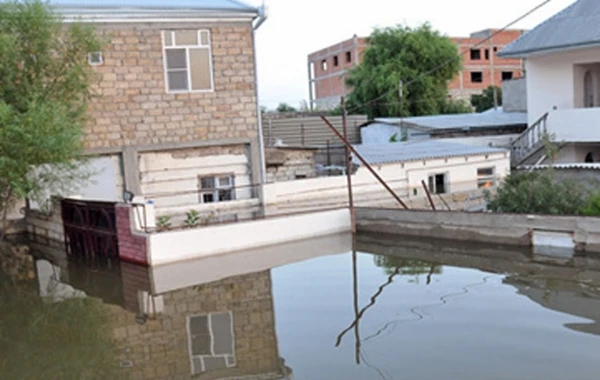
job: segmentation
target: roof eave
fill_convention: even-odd
[[[497,53],[498,57],[503,58],[527,58],[533,56],[538,56],[542,55],[562,52],[588,48],[600,47],[600,41],[595,42],[591,43],[588,42],[579,44],[573,44],[557,46],[549,48],[541,49],[535,49],[523,50],[512,52],[504,53],[501,51]]]
[[[242,10],[214,10],[175,8],[166,9],[162,8],[105,8],[74,7],[60,8],[55,9],[63,18],[64,22],[82,22],[87,23],[120,22],[154,22],[177,21],[185,22],[202,21],[208,20],[213,21],[252,21],[260,15],[260,9]]]

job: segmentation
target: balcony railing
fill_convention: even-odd
[[[512,144],[511,160],[513,165],[518,165],[531,154],[538,150],[543,144],[543,139],[548,133],[548,129],[547,122],[549,113],[546,113],[539,119],[525,130]]]

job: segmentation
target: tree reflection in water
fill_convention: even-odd
[[[75,379],[79,380],[102,379],[125,379],[119,370],[118,353],[111,339],[110,313],[101,301],[93,298],[74,298],[59,302],[47,302],[36,293],[36,284],[26,283],[14,284],[4,273],[0,272],[0,377],[7,379]]]

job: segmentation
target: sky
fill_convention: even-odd
[[[345,0],[265,0],[269,13],[268,20],[258,29],[256,37],[260,104],[274,109],[282,101],[298,108],[300,102],[308,99],[308,82],[307,59],[308,54],[356,35],[367,37],[374,28],[405,24],[413,27],[428,21],[435,29],[449,36],[467,36],[473,32],[490,28],[501,28],[518,18],[544,0],[373,0],[366,1]],[[519,29],[530,29],[576,1],[574,0],[554,0],[513,27]],[[248,4],[258,6],[263,0],[246,0]]]

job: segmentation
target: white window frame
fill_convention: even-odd
[[[163,50],[163,68],[166,92],[175,94],[182,93],[209,93],[214,92],[215,85],[214,84],[214,76],[213,61],[210,30],[206,29],[199,29],[197,32],[197,45],[176,45],[175,32],[183,30],[174,30],[162,31],[161,35]],[[175,49],[184,49],[186,54],[188,89],[186,90],[170,90],[168,77],[167,58],[166,51]],[[199,48],[203,48],[208,50],[209,56],[209,67],[211,88],[207,89],[193,90],[192,88],[190,58],[190,49],[197,49]],[[205,32],[208,34],[208,43],[206,46],[202,44],[201,34]],[[168,33],[172,34],[171,35],[172,46],[166,46],[165,39],[165,35]]]
[[[233,315],[232,311],[224,311],[222,312],[217,312],[201,314],[188,315],[186,319],[186,326],[188,342],[188,350],[190,361],[190,370],[192,375],[194,375],[206,373],[205,364],[203,358],[206,357],[223,357],[227,368],[233,368],[237,366],[237,361],[235,349],[235,342],[236,340],[235,335]],[[225,314],[229,312],[232,341],[232,351],[233,363],[229,364],[227,360],[228,355],[216,355],[214,352],[214,343],[215,339],[212,327],[212,315],[217,314]],[[194,355],[192,351],[192,336],[190,323],[192,319],[196,317],[207,317],[208,328],[211,338],[211,355]],[[194,366],[194,358],[200,359],[202,365],[202,369],[200,372],[196,372]]]
[[[96,51],[94,52],[89,52],[88,55],[88,64],[92,66],[98,66],[104,64],[103,55],[101,51]],[[95,54],[97,54],[99,58],[99,62],[95,62],[92,60],[92,56]]]
[[[449,179],[449,173],[447,172],[438,172],[436,173],[432,173],[428,174],[427,182],[428,188],[431,194],[449,194],[450,192]],[[436,187],[435,177],[439,175],[443,175],[444,177],[444,192],[442,193],[438,193]],[[430,188],[430,183],[429,179],[433,176],[433,189]]]
[[[486,187],[480,185],[491,181],[492,183],[492,188],[496,187],[496,168],[493,166],[489,167],[481,167],[476,169],[477,181],[477,189],[481,189]],[[489,175],[480,175],[479,172],[481,170],[488,170],[491,169],[493,174]]]
[[[226,173],[222,174],[198,175],[198,182],[199,200],[201,204],[221,203],[235,201],[237,197],[236,198],[235,183],[235,178],[234,174],[230,173]],[[215,187],[211,190],[203,190],[202,185],[202,179],[207,179],[209,178],[215,179],[214,180]],[[219,200],[219,190],[231,190],[232,196],[232,200],[222,201]],[[204,194],[213,192],[213,199],[217,200],[213,202],[205,202],[203,196]],[[221,186],[220,181],[221,177],[228,177],[230,181],[230,185],[226,186]]]

